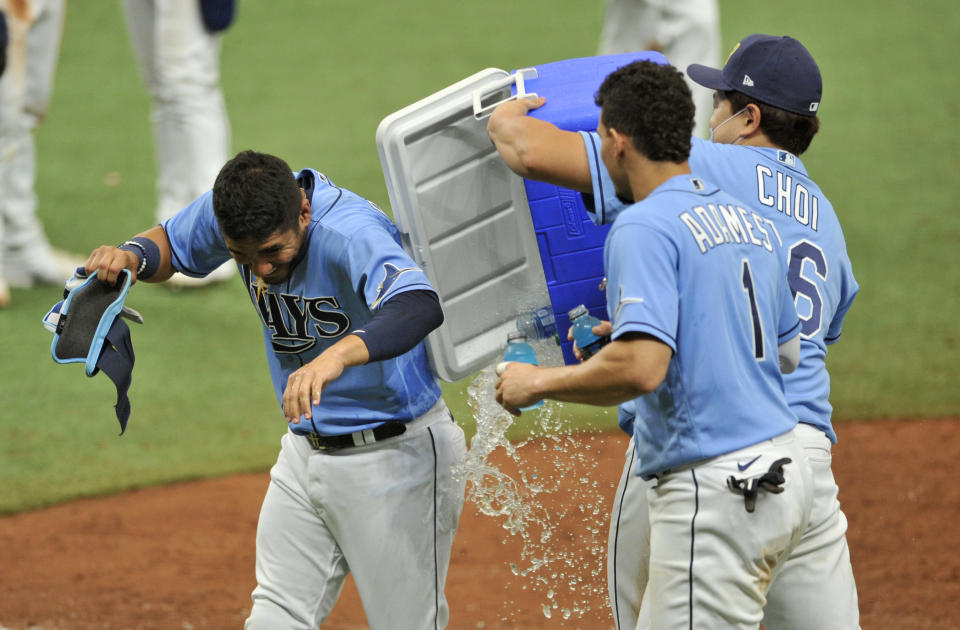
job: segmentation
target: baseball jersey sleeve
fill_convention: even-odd
[[[781,292],[780,317],[778,325],[778,345],[782,344],[800,333],[801,327],[794,301],[793,295],[788,285],[785,281],[781,283]]]
[[[833,318],[830,323],[824,339],[825,344],[830,345],[837,342],[841,335],[842,323],[854,300],[859,290],[859,286],[854,277],[848,261],[843,261],[846,263],[842,269],[842,274],[840,293],[841,299]]]
[[[601,140],[598,133],[594,132],[581,131],[579,132],[583,139],[587,155],[593,190],[593,204],[587,204],[587,213],[596,225],[612,223],[618,214],[628,206],[617,198],[613,184],[602,161],[600,152]]]
[[[608,313],[613,315],[613,340],[628,332],[641,332],[656,337],[676,352],[678,320],[679,292],[677,277],[678,251],[670,237],[652,226],[630,223],[626,225],[615,225],[608,237],[606,268]]]
[[[399,293],[412,290],[423,290],[435,292],[425,274],[402,248],[395,238],[389,219],[384,216],[382,220],[390,225],[381,224],[379,219],[375,219],[364,229],[357,230],[351,239],[346,262],[354,286],[361,288],[363,298],[371,310],[375,310],[383,303]]]
[[[208,191],[175,215],[161,224],[165,231],[171,248],[173,266],[178,271],[192,277],[203,277],[231,258],[230,253],[220,232],[213,210],[212,191]]]

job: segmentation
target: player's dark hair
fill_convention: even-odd
[[[688,159],[694,123],[694,107],[690,90],[679,71],[675,67],[640,60],[620,68],[606,77],[595,96],[595,103],[602,108],[601,120],[608,129],[612,128],[629,137],[637,150],[651,160],[681,163]]]
[[[772,143],[796,155],[800,155],[807,150],[813,138],[819,130],[820,122],[818,117],[798,114],[760,102],[738,91],[720,91],[721,98],[729,101],[732,112],[739,111],[751,103],[755,104],[760,111],[760,128],[766,135]]]
[[[301,202],[300,188],[286,161],[271,155],[247,150],[239,153],[222,167],[213,186],[213,208],[222,233],[233,240],[264,240],[276,232],[297,228]]]

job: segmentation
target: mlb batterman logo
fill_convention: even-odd
[[[795,167],[796,159],[794,155],[786,151],[780,150],[782,151],[778,151],[777,160],[781,163],[788,165],[786,166]]]

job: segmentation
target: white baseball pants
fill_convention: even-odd
[[[19,263],[26,258],[45,259],[50,258],[50,246],[36,213],[37,199],[35,192],[36,158],[34,131],[46,114],[50,100],[63,31],[66,8],[66,0],[27,0],[15,3],[0,0],[0,7],[6,15],[10,38],[6,71],[0,81],[0,242],[2,258],[9,258],[12,252]],[[0,279],[3,275],[3,262],[0,258]]]
[[[198,0],[123,0],[130,37],[144,78],[153,100],[152,117],[158,166],[158,204],[156,216],[158,222],[170,217],[212,187],[218,173],[230,156],[230,127],[219,75],[220,35],[208,32],[204,26]]]
[[[332,612],[348,573],[352,573],[371,629],[435,630],[446,626],[449,615],[444,589],[453,540],[464,501],[464,480],[455,478],[452,471],[466,458],[464,431],[453,422],[442,399],[431,410],[408,425],[406,433],[369,445],[333,451],[314,451],[305,437],[286,433],[261,510],[257,534],[256,559],[257,585],[252,595],[253,607],[245,630],[314,629]]]
[[[607,0],[605,16],[600,45],[600,54],[613,54],[649,50],[657,50],[663,53],[671,63],[686,75],[687,65],[697,63],[720,68],[720,44],[719,12],[716,0]],[[709,135],[709,119],[713,111],[712,96],[714,92],[687,79],[696,109],[695,135],[704,138]]]
[[[860,627],[857,595],[846,538],[846,519],[837,500],[838,489],[831,470],[831,443],[823,432],[808,424],[800,423],[794,431],[803,447],[813,475],[814,496],[810,520],[802,537],[780,569],[766,594],[763,623],[768,630],[791,628],[802,630],[854,630]],[[608,553],[608,585],[618,630],[651,628],[649,602],[640,605],[647,584],[650,535],[646,490],[656,485],[656,480],[645,481],[633,475],[635,451],[631,440],[612,512],[610,542]]]

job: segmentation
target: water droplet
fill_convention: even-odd
[[[600,531],[606,532],[606,483],[602,490],[589,478],[601,462],[585,444],[596,443],[597,438],[581,434],[574,437],[569,425],[560,413],[561,406],[548,401],[539,413],[534,415],[529,439],[512,442],[505,437],[514,420],[494,401],[493,386],[496,380],[492,368],[481,371],[468,388],[468,397],[477,427],[465,460],[455,473],[467,486],[467,496],[482,514],[493,517],[510,535],[501,541],[516,537],[522,545],[519,560],[509,563],[509,571],[520,580],[504,588],[544,594],[565,619],[583,608],[579,599],[605,593],[605,540],[597,540]],[[566,531],[571,518],[579,520],[591,541],[575,553],[552,547],[556,535]],[[554,455],[541,465],[522,458],[523,448]],[[563,363],[558,350],[556,361],[542,360],[543,365]],[[502,460],[502,456],[509,458],[508,468],[493,462]],[[552,608],[544,606],[544,615],[550,619]]]
[[[552,616],[552,612],[550,606],[546,604],[544,604],[541,606],[543,614],[549,620]]]

